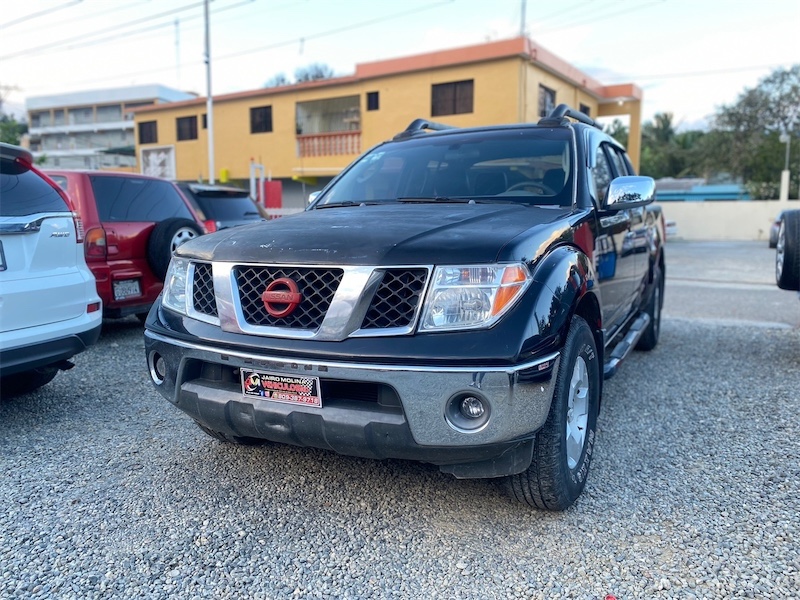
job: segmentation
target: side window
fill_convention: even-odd
[[[65,192],[69,193],[68,185],[68,181],[67,177],[59,175],[50,175],[50,178]]]
[[[612,147],[608,145],[609,154],[611,155],[615,170],[616,176],[624,176],[629,174],[627,165],[622,152],[617,148]]]
[[[94,176],[90,178],[97,205],[98,214],[101,221],[108,222],[155,222],[174,217],[194,219],[179,193],[172,184],[166,181],[141,178],[108,176]]]
[[[609,184],[613,178],[612,173],[611,166],[604,150],[604,145],[598,147],[596,154],[596,164],[591,171],[593,188],[594,194],[599,206],[603,206],[605,202]]]

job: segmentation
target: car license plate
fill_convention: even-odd
[[[245,369],[241,369],[242,394],[247,397],[258,397],[279,402],[315,407],[322,407],[322,401],[319,377],[295,376],[261,372]]]
[[[113,291],[115,300],[123,300],[132,297],[141,296],[139,280],[134,279],[130,280],[113,281]]]

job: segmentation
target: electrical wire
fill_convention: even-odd
[[[37,54],[44,50],[60,48],[72,42],[83,40],[87,37],[102,35],[107,34],[109,30],[107,28],[92,32],[84,33],[80,35],[60,40],[32,48],[25,49],[9,54],[0,57],[0,61],[19,56],[29,56]],[[154,15],[151,15],[134,20],[123,25],[118,29],[125,29],[135,25],[203,6],[204,2],[201,1]]]
[[[4,29],[25,21],[31,20],[40,16],[49,15],[56,11],[61,10],[80,3],[84,0],[72,0],[61,5],[24,16],[2,24],[0,24],[0,29]]]
[[[455,0],[444,0],[437,3],[388,15],[384,17],[378,17],[356,23],[350,25],[292,39],[263,46],[214,57],[214,60],[225,60],[245,55],[273,49],[307,42],[307,41],[341,33],[364,27],[389,20],[418,13],[436,8],[451,3]]]
[[[455,0],[443,0],[437,3],[363,21],[358,23],[276,43],[267,46],[245,50],[221,56],[213,56],[211,60],[215,62],[285,46],[289,46],[313,39],[316,39],[345,32],[377,23],[391,20],[439,7],[453,2]],[[152,68],[142,71],[123,73],[113,76],[105,76],[101,79],[96,78],[72,81],[73,84],[80,85],[89,84],[100,81],[128,80],[137,76],[154,74],[174,70],[175,64],[159,68]],[[198,66],[204,64],[203,60],[181,63],[181,68]],[[170,21],[169,26],[175,26]]]

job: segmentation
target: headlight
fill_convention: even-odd
[[[532,277],[524,264],[512,264],[510,265],[477,265],[458,267],[437,267],[434,272],[433,283],[427,297],[420,326],[420,331],[436,331],[488,327],[495,323],[522,295],[530,283]]]
[[[172,257],[165,279],[162,297],[162,305],[172,310],[182,314],[187,314],[187,299],[191,296],[188,292],[189,279],[188,275],[190,262],[186,260]]]

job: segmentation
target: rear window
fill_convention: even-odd
[[[155,222],[175,217],[185,218],[194,220],[193,216],[175,187],[168,181],[118,176],[91,176],[90,179],[96,201],[99,219],[104,222]]]
[[[56,190],[37,173],[26,166],[16,161],[2,160],[0,164],[0,216],[20,216],[51,212],[72,212],[64,200]]]
[[[238,194],[234,192],[221,194],[204,192],[204,193],[194,195],[195,200],[205,215],[209,218],[216,220],[223,220],[257,218],[259,215],[258,211],[254,203],[250,200],[249,195],[245,192]]]

